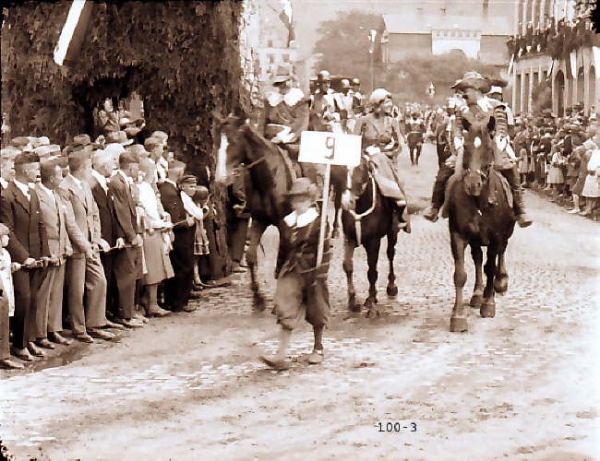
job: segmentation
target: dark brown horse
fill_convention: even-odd
[[[347,277],[348,289],[348,309],[354,312],[360,311],[360,306],[356,301],[356,294],[353,279],[353,257],[355,248],[361,245],[366,249],[368,264],[369,295],[365,302],[367,309],[367,317],[374,317],[380,314],[377,304],[377,293],[376,284],[378,276],[377,266],[382,237],[387,237],[387,255],[389,262],[389,268],[387,292],[388,296],[393,297],[397,295],[398,289],[395,283],[395,278],[393,262],[398,233],[394,200],[381,195],[371,172],[370,161],[367,156],[363,156],[361,165],[349,171],[347,178],[347,187],[342,202],[342,221],[345,238],[345,245],[343,267]]]
[[[241,117],[231,116],[221,121],[220,132],[220,143],[216,171],[216,181],[227,184],[235,174],[243,174],[248,209],[252,218],[252,224],[250,230],[250,244],[246,254],[246,259],[251,275],[251,287],[253,294],[253,309],[260,311],[264,310],[266,304],[257,279],[256,269],[257,263],[257,250],[263,234],[267,228],[272,225],[277,227],[285,216],[292,211],[284,196],[296,176],[292,167],[278,146],[263,138]]]
[[[470,303],[473,308],[480,308],[481,317],[495,317],[495,293],[506,293],[508,286],[508,276],[505,261],[505,252],[515,224],[515,216],[500,174],[494,170],[492,142],[489,132],[493,128],[494,120],[485,114],[476,115],[470,111],[463,115],[463,127],[467,130],[464,146],[463,168],[456,179],[452,178],[448,187],[446,205],[448,215],[452,254],[455,262],[454,281],[456,294],[450,325],[450,332],[462,332],[468,330],[468,318],[469,308],[463,305],[463,289],[467,277],[464,266],[464,255],[466,247],[470,245],[476,271],[474,291]],[[482,246],[487,246],[487,259],[484,268],[487,281],[484,290],[482,269],[483,261]]]

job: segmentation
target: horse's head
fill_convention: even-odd
[[[244,141],[243,134],[245,127],[247,126],[246,119],[237,115],[229,115],[224,119],[220,119],[215,116],[215,119],[218,124],[219,144],[215,177],[216,181],[222,183],[230,183],[236,169],[243,163],[251,163],[247,156],[249,155],[247,145]]]
[[[467,133],[464,140],[464,154],[463,156],[464,180],[465,189],[468,194],[476,197],[480,195],[484,184],[488,177],[493,161],[493,147],[490,132],[494,126],[494,119],[487,115],[479,116],[468,112],[462,115],[463,126]]]
[[[363,154],[360,166],[354,167],[348,167],[346,188],[342,196],[342,207],[347,210],[354,209],[355,207],[356,201],[365,191],[369,182],[369,158]]]

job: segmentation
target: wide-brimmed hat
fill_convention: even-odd
[[[290,71],[286,68],[280,65],[277,69],[275,76],[272,82],[274,86],[280,85],[290,80],[291,78]]]
[[[135,144],[128,147],[128,151],[137,155],[140,157],[148,157],[150,154],[143,145],[139,144]]]
[[[485,78],[478,72],[471,71],[464,74],[463,78],[457,81],[450,89],[454,89],[463,91],[468,88],[472,88],[477,90],[483,93],[488,93],[491,87],[489,80]]]
[[[289,198],[294,197],[298,197],[302,196],[313,199],[316,197],[317,189],[316,185],[308,178],[297,178],[293,183],[290,189],[285,195]]]
[[[189,184],[193,184],[196,185],[198,181],[196,176],[190,174],[186,174],[181,177],[179,181],[179,185]]]
[[[326,70],[322,70],[317,74],[317,78],[318,82],[329,82],[331,81],[331,77],[330,73]]]
[[[106,134],[106,139],[108,143],[118,143],[124,146],[132,145],[134,141],[132,139],[128,139],[127,134],[123,131],[113,131],[115,132],[110,132]]]

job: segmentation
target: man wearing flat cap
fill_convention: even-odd
[[[13,274],[13,279],[15,298],[15,312],[13,320],[13,355],[25,361],[33,361],[32,355],[44,358],[44,352],[35,345],[36,327],[35,323],[37,306],[36,299],[43,273],[43,264],[47,261],[49,253],[46,230],[40,218],[40,205],[38,196],[32,185],[40,174],[39,157],[33,153],[21,153],[14,158],[15,176],[2,193],[0,201],[0,222],[4,223],[10,230],[7,249],[13,262],[19,263],[23,268]]]
[[[165,281],[165,300],[166,308],[175,312],[181,311],[190,312],[196,309],[188,304],[193,287],[194,277],[194,258],[195,219],[186,210],[183,194],[186,194],[185,190],[196,186],[198,180],[192,175],[183,175],[184,165],[179,162],[172,162],[169,167],[169,178],[160,185],[162,203],[165,210],[169,214],[174,225],[173,229],[174,235],[173,247],[170,253],[170,257],[174,272],[174,277]],[[178,176],[177,190],[173,195],[173,179]]]
[[[106,280],[98,251],[108,249],[101,239],[99,210],[94,200],[88,181],[91,174],[91,156],[85,148],[70,153],[68,157],[69,174],[64,178],[58,189],[59,195],[66,207],[66,227],[74,252],[67,262],[65,280],[68,310],[71,318],[71,325],[75,339],[85,343],[93,343],[93,337],[108,340],[113,338],[115,334],[100,330],[106,327]]]
[[[95,150],[92,156],[92,164],[93,168],[90,179],[90,185],[93,197],[97,205],[99,211],[101,234],[101,239],[105,241],[107,246],[111,248],[115,246],[116,242],[116,222],[114,204],[110,198],[108,192],[108,181],[116,169],[117,163],[117,158],[111,153],[104,150]],[[118,317],[118,294],[114,266],[114,255],[115,251],[101,252],[101,259],[107,283],[107,297],[106,302],[107,324],[111,327],[118,327],[111,321]]]
[[[138,277],[138,269],[141,262],[139,258],[139,249],[142,245],[142,230],[138,223],[136,205],[133,194],[134,182],[138,175],[139,167],[139,156],[128,152],[120,154],[119,161],[119,168],[111,178],[108,185],[108,194],[114,206],[116,226],[116,247],[114,258],[114,267],[119,297],[119,306],[121,317],[121,323],[128,328],[143,327],[143,322],[135,318],[135,311],[136,284]]]

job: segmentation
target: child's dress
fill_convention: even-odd
[[[549,169],[548,180],[547,179],[548,184],[553,184],[558,185],[564,183],[564,178],[561,166],[564,164],[564,158],[557,152],[555,152],[552,157],[551,165]]]
[[[9,316],[13,316],[15,307],[14,292],[11,269],[11,259],[9,254],[4,248],[0,248],[0,277],[2,281],[3,294],[6,298],[8,302],[9,310]]]

